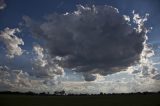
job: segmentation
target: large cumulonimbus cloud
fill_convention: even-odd
[[[83,72],[86,80],[90,81],[96,79],[92,74],[98,74],[105,75],[115,73],[124,70],[128,67],[134,64],[139,62],[146,38],[147,29],[144,26],[144,22],[147,19],[142,19],[136,14],[133,19],[136,24],[137,24],[137,28],[135,28],[131,25],[129,16],[121,15],[116,8],[109,6],[100,6],[84,7],[79,4],[78,10],[71,13],[61,14],[56,13],[51,15],[47,16],[44,22],[37,22],[33,20],[27,16],[23,17],[25,21],[26,26],[29,27],[32,34],[34,36],[37,38],[44,39],[46,43],[46,47],[49,51],[52,58],[61,57],[58,61],[56,61],[58,65],[64,68],[71,69],[78,72]]]

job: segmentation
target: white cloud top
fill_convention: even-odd
[[[23,51],[20,46],[20,45],[24,45],[24,44],[23,40],[15,35],[15,33],[19,32],[21,31],[17,28],[11,29],[7,27],[6,29],[5,27],[4,31],[1,31],[0,34],[0,41],[4,43],[6,47],[7,51],[7,56],[10,58],[14,58],[14,56],[18,56],[22,55]]]

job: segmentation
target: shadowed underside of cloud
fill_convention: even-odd
[[[44,22],[37,22],[26,16],[23,17],[25,24],[30,30],[33,36],[39,39],[44,39],[46,43],[45,48],[47,48],[52,58],[59,57],[62,59],[57,60],[56,63],[63,68],[67,68],[75,71],[84,73],[85,79],[89,81],[97,79],[91,74],[97,74],[105,75],[115,73],[124,70],[128,67],[140,61],[141,54],[144,48],[144,44],[146,40],[146,36],[147,30],[144,26],[144,22],[148,19],[142,19],[136,14],[133,19],[136,25],[137,23],[137,28],[134,28],[130,23],[130,18],[124,15],[121,15],[116,8],[110,6],[104,5],[106,6],[100,6],[84,7],[81,5],[77,5],[78,10],[71,13],[61,14],[55,13],[50,15],[46,17]]]

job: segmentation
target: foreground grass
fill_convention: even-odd
[[[160,106],[160,94],[156,93],[158,94],[145,94],[147,95],[141,94],[137,94],[127,95],[129,94],[121,95],[105,95],[87,96],[57,96],[35,95],[27,95],[5,94],[0,94],[0,106],[82,106],[86,105],[91,106],[112,106],[110,105],[117,106]]]

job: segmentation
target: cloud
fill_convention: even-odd
[[[35,38],[42,40],[46,43],[45,45],[35,44],[32,51],[26,51],[25,58],[31,59],[30,63],[26,63],[27,68],[20,69],[12,66],[9,62],[6,66],[0,66],[0,90],[23,91],[21,92],[30,91],[38,93],[41,92],[45,92],[54,93],[54,91],[64,90],[68,93],[88,93],[90,94],[103,92],[106,93],[121,93],[151,91],[158,91],[160,84],[160,76],[152,61],[148,59],[154,55],[154,51],[147,45],[147,32],[150,31],[145,28],[144,23],[147,19],[147,15],[143,17],[133,11],[133,19],[118,12],[118,9],[110,6],[98,6],[86,7],[79,5],[76,11],[63,14],[56,13],[46,16],[44,21],[33,21],[30,17],[26,16],[23,17],[26,27],[28,27]],[[24,41],[15,34],[20,30],[17,28],[12,29],[6,28],[0,32],[0,41],[5,44],[7,52],[7,56],[11,58],[22,55],[24,50],[19,46],[24,45]],[[14,59],[12,62],[17,63]],[[132,25],[132,20],[135,25]],[[124,72],[130,75],[129,77]],[[21,63],[17,64],[21,66]],[[103,75],[109,75],[106,77]],[[114,75],[120,75],[115,77]]]
[[[39,45],[35,45],[33,48],[34,51],[37,56],[37,58],[35,60],[37,65],[43,67],[47,64],[47,62],[44,58],[44,53],[43,55],[44,49]]]
[[[63,68],[62,68],[51,59],[49,54],[47,54],[47,53],[41,46],[37,44],[38,45],[34,45],[33,48],[33,50],[35,54],[35,57],[32,62],[33,62],[33,72],[37,77],[41,77],[41,78],[45,77],[50,78],[56,77],[57,75],[61,76],[65,73],[64,72]]]
[[[59,88],[60,87],[61,87],[59,83],[59,86],[55,86],[55,84],[58,80],[57,77],[49,78],[40,78],[33,75],[32,76],[26,72],[22,71],[24,70],[17,70],[8,68],[10,67],[4,66],[0,66],[0,82],[1,88],[0,86],[0,91],[7,91],[7,90],[11,91],[15,91],[24,92],[31,91],[37,93],[44,92],[48,93],[46,92],[54,93],[54,91],[58,91],[63,89]]]
[[[155,82],[154,80],[150,79],[146,79],[138,78],[140,79],[135,79],[132,81],[125,81],[127,82],[119,81],[113,81],[97,82],[78,82],[80,83],[74,82],[63,82],[64,87],[63,87],[66,93],[69,94],[67,93],[80,94],[97,94],[101,93],[101,92],[109,94],[108,93],[112,94],[110,93],[123,93],[121,92],[125,93],[138,92],[158,92],[159,90],[160,82]]]
[[[5,0],[0,0],[0,10],[2,10],[7,6],[4,1]]]
[[[20,68],[13,67],[15,68],[10,67],[10,65],[6,66],[0,66],[0,91],[7,91],[5,90],[14,91],[18,91],[23,92],[32,91],[36,93],[42,92],[46,92],[54,93],[54,91],[58,91],[63,89],[61,88],[59,88],[61,84],[61,77],[63,77],[64,73],[64,72],[63,68],[59,67],[58,65],[54,63],[47,53],[48,52],[39,45],[37,44],[33,46],[33,51],[34,52],[30,53],[31,57],[30,59],[31,59],[29,67],[30,67],[33,69],[31,70],[23,70]],[[20,62],[19,65],[21,65]],[[27,68],[29,69],[31,68]]]
[[[81,72],[89,74],[98,74],[105,75],[115,73],[124,70],[128,67],[135,64],[135,63],[139,63],[142,52],[144,48],[144,44],[147,38],[146,36],[147,30],[144,26],[144,22],[147,20],[146,16],[143,20],[138,14],[134,14],[133,21],[137,25],[137,29],[130,24],[130,20],[128,16],[122,15],[119,13],[117,9],[111,6],[99,6],[85,7],[81,5],[77,5],[78,10],[71,13],[61,14],[56,13],[51,15],[47,16],[45,22],[37,22],[33,20],[27,16],[24,16],[23,18],[27,27],[29,27],[32,35],[39,39],[44,39],[46,43],[46,47],[49,51],[52,58],[58,56],[62,58],[58,63],[61,67],[73,70],[74,71]],[[92,80],[96,78],[90,77]]]
[[[34,76],[32,76],[22,70],[13,70],[6,66],[0,66],[0,82],[1,88],[0,86],[0,91],[4,91],[4,90],[25,92],[30,91],[37,93],[44,92],[48,93],[49,92],[51,94],[55,92],[53,91],[58,91],[65,90],[66,93],[79,94],[87,93],[88,94],[99,94],[100,92],[107,93],[121,93],[140,92],[144,92],[146,91],[151,92],[155,92],[159,91],[160,81],[158,80],[154,80],[149,77],[147,78],[141,78],[138,76],[137,75],[133,77],[129,76],[129,77],[125,79],[121,75],[117,76],[119,78],[117,79],[103,80],[90,82],[82,81],[77,82],[73,81],[63,81],[63,82],[59,84],[55,84],[56,80],[57,81],[59,80],[55,77],[51,78],[50,77],[42,78],[41,76],[41,78]]]
[[[84,77],[85,81],[92,81],[96,80],[96,76],[91,74],[84,74]]]
[[[14,58],[14,56],[18,56],[22,55],[23,51],[19,45],[24,45],[24,43],[22,39],[17,37],[15,34],[16,33],[21,31],[17,28],[11,29],[7,27],[6,29],[5,27],[4,31],[1,31],[0,34],[0,41],[4,43],[6,47],[7,51],[7,57],[12,58]]]
[[[15,84],[16,85],[20,87],[23,87],[28,86],[26,87],[32,86],[29,82],[30,78],[29,80],[29,74],[25,72],[25,73],[21,70],[12,70],[8,67],[6,66],[2,67],[4,66],[0,66],[0,74],[1,72],[0,77],[0,84],[5,86],[9,86],[7,87],[11,89],[14,88]]]

